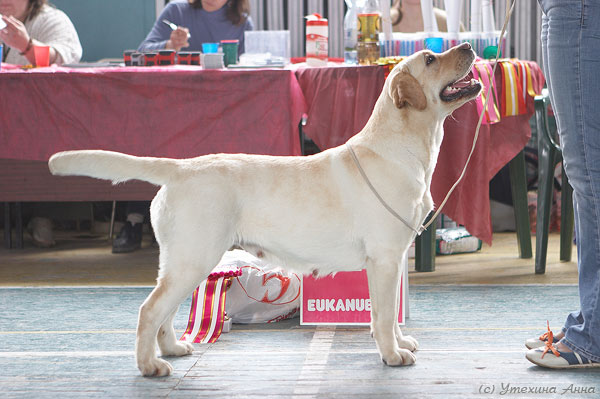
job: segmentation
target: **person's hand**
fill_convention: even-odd
[[[175,49],[177,51],[184,47],[189,47],[188,37],[189,39],[189,29],[184,27],[178,27],[177,29],[172,31],[170,37],[169,41],[167,42],[166,47],[167,48]]]
[[[0,30],[0,39],[8,46],[22,52],[27,49],[30,39],[30,37],[23,23],[13,16],[2,16],[3,21],[8,25],[3,29]]]

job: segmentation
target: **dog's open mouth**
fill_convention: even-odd
[[[441,92],[440,95],[441,100],[445,102],[450,102],[466,97],[472,97],[476,96],[479,92],[481,88],[481,84],[478,80],[472,79],[472,75],[470,73],[456,81],[445,86]]]

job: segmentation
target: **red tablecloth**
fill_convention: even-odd
[[[191,67],[180,67],[72,69],[55,67],[26,71],[4,68],[0,76],[0,133],[0,158],[27,160],[46,160],[57,151],[76,149],[101,149],[118,151],[136,155],[184,158],[218,152],[236,153],[240,152],[276,155],[300,155],[298,124],[305,109],[303,96],[293,72],[289,70],[231,71],[207,70]]]
[[[308,117],[304,132],[322,149],[327,149],[341,144],[364,127],[384,84],[383,69],[375,67],[339,67],[320,69],[315,68],[297,69],[296,74],[306,100],[308,111]],[[465,176],[444,207],[443,212],[455,221],[465,226],[470,233],[491,244],[492,238],[489,197],[489,180],[523,148],[531,136],[529,120],[533,112],[533,98],[527,97],[527,113],[517,116],[503,117],[499,123],[482,126],[476,147]],[[470,102],[454,112],[444,123],[445,134],[433,179],[431,190],[435,204],[439,205],[460,174],[470,150],[478,119],[478,115],[475,102]],[[544,83],[542,72],[536,63],[527,61],[532,71],[534,89],[539,93]],[[498,67],[495,78],[497,87],[501,87],[502,73]]]
[[[299,155],[298,123],[303,112],[309,112],[305,132],[322,149],[340,145],[364,126],[383,85],[383,69],[376,67],[348,67],[300,68],[294,72],[289,70],[217,71],[186,67],[72,69],[52,67],[27,71],[3,68],[0,78],[0,159],[46,161],[53,152],[70,149],[107,149],[138,155],[182,158],[217,152],[240,152],[282,155]],[[445,206],[444,212],[479,238],[491,244],[492,233],[489,206],[489,179],[521,150],[530,137],[529,119],[533,111],[533,100],[528,98],[526,115],[503,117],[499,123],[482,127],[478,143],[465,177]],[[477,120],[476,104],[470,102],[457,111],[445,122],[445,136],[432,184],[434,203],[439,204],[460,173],[470,148]],[[534,86],[539,91],[545,81],[537,64],[528,62],[533,72]],[[26,179],[18,179],[5,187],[20,187],[28,192],[33,190]],[[9,200],[23,198],[24,192],[18,190]],[[496,74],[497,85],[502,81],[499,69]],[[59,193],[47,197],[59,200]]]

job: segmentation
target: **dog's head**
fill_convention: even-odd
[[[388,78],[387,87],[388,93],[396,107],[402,109],[410,107],[420,111],[428,110],[439,111],[442,115],[446,115],[472,99],[477,97],[481,89],[481,85],[477,80],[467,78],[475,59],[475,54],[469,43],[464,43],[440,54],[425,50],[413,54],[395,67]]]

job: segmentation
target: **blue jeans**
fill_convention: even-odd
[[[573,197],[577,243],[579,279],[580,310],[569,315],[564,327],[565,337],[561,342],[574,351],[596,362],[600,362],[600,21],[600,0],[538,0],[543,12],[542,36],[543,64],[553,107],[557,121],[565,170],[574,191]]]

